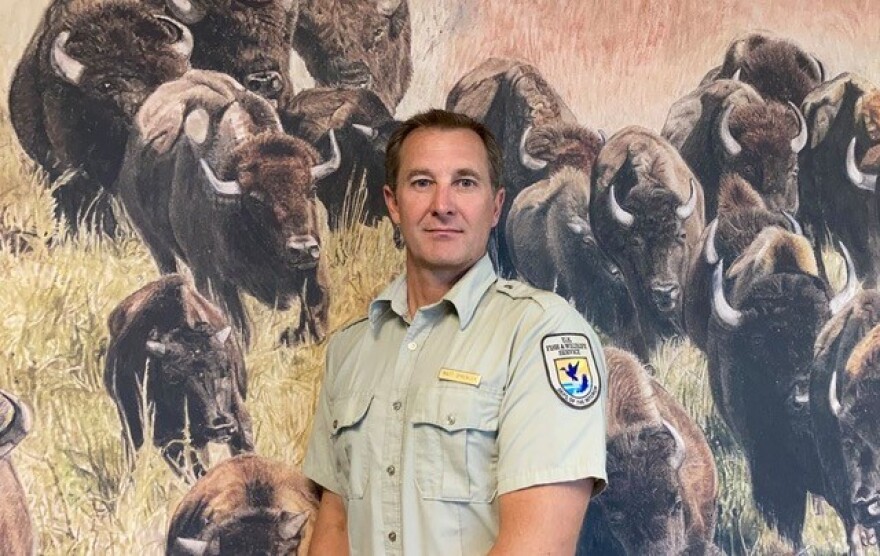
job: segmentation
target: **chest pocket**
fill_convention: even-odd
[[[368,483],[368,466],[370,455],[370,443],[367,429],[364,423],[373,398],[372,394],[364,394],[338,399],[330,403],[331,425],[331,436],[336,474],[343,490],[342,494],[347,499],[362,499]]]
[[[498,455],[496,442],[501,398],[499,394],[484,391],[471,387],[433,387],[421,390],[416,394],[413,405],[415,409],[410,416],[415,447],[417,485],[423,499],[463,502],[489,503],[495,498],[497,487],[497,465]]]

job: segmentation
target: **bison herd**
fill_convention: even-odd
[[[785,38],[753,32],[734,42],[693,91],[673,103],[660,133],[633,124],[610,135],[582,124],[535,66],[514,59],[490,58],[463,75],[447,95],[446,108],[480,119],[496,135],[503,152],[505,204],[489,250],[498,271],[560,294],[610,338],[608,426],[609,491],[594,502],[580,538],[580,549],[601,554],[713,554],[718,480],[712,453],[700,427],[647,370],[648,357],[664,340],[687,337],[706,355],[714,405],[748,461],[753,496],[764,519],[799,547],[808,492],[828,500],[843,520],[854,555],[880,524],[880,292],[856,289],[876,284],[880,266],[880,224],[875,191],[880,165],[880,90],[861,76],[845,73],[829,80],[819,59]],[[295,469],[254,455],[253,427],[246,406],[248,383],[244,355],[252,335],[241,293],[282,311],[296,305],[300,315],[279,340],[285,343],[321,342],[328,334],[328,259],[325,246],[330,230],[352,225],[350,206],[359,203],[361,221],[371,226],[383,218],[384,144],[397,123],[393,115],[412,78],[409,6],[402,0],[53,0],[16,68],[10,90],[10,118],[25,153],[48,174],[59,218],[109,236],[117,234],[116,199],[164,276],[124,298],[110,315],[104,382],[118,410],[128,456],[150,439],[179,476],[195,483],[171,519],[167,554],[297,553],[308,546],[318,493]],[[32,552],[34,543],[21,486],[7,456],[31,428],[26,405],[0,391],[0,541],[15,554]],[[831,241],[846,262],[846,284],[834,291],[822,255]],[[291,89],[290,48],[300,54],[318,86],[301,92]],[[226,443],[234,457],[207,470],[206,445]],[[194,283],[177,274],[187,268]]]

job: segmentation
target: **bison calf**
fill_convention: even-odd
[[[253,444],[250,417],[244,406],[247,378],[242,354],[225,319],[217,308],[196,292],[178,275],[170,275],[145,286],[122,301],[108,318],[110,338],[104,376],[105,386],[115,402],[122,422],[125,446],[137,450],[143,445],[146,426],[144,408],[152,406],[155,412],[152,433],[153,444],[162,449],[163,456],[176,472],[186,475],[187,460],[186,437],[193,448],[202,449],[210,442],[226,442],[233,453],[253,450]],[[203,465],[190,451],[188,455],[196,477],[204,473]]]
[[[178,505],[171,520],[166,545],[166,556],[218,556],[303,555],[307,553],[317,512],[317,493],[314,485],[299,472],[283,464],[257,456],[243,455],[222,462],[196,483]]]
[[[26,496],[12,463],[10,453],[28,433],[31,427],[31,417],[29,409],[12,395],[0,390],[0,550],[5,556],[28,556],[35,553],[35,541]]]

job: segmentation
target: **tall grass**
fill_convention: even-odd
[[[102,373],[107,341],[106,316],[120,300],[158,275],[145,247],[130,230],[112,242],[85,233],[67,238],[55,220],[45,177],[28,163],[16,144],[5,103],[0,110],[0,230],[24,230],[27,248],[15,253],[0,241],[0,386],[18,394],[35,409],[35,430],[13,454],[26,490],[43,554],[160,554],[169,516],[186,489],[151,446],[140,450],[133,472],[126,466],[115,407],[103,388]],[[707,3],[698,1],[500,0],[412,0],[414,79],[396,114],[402,118],[429,106],[441,106],[454,81],[488,56],[515,56],[535,64],[585,124],[611,132],[630,123],[659,129],[670,104],[718,63],[728,40],[746,30],[765,27],[795,39],[822,58],[830,76],[851,69],[876,80],[880,75],[879,12],[866,0],[847,2],[831,0],[762,2],[725,0]],[[257,452],[300,464],[322,372],[324,345],[278,348],[278,337],[297,313],[274,311],[249,301],[256,336],[246,360],[250,377],[248,406],[254,420]],[[745,462],[714,410],[708,388],[705,358],[687,342],[667,345],[652,360],[659,379],[679,398],[710,438],[721,481],[717,541],[733,554],[774,554],[790,551],[761,521],[752,505]],[[327,246],[332,278],[331,329],[363,315],[370,298],[402,268],[402,254],[392,247],[390,224],[373,229],[360,226],[332,235]],[[29,3],[2,0],[6,24],[0,39],[4,98],[8,80],[48,0]],[[828,506],[823,516],[808,509],[806,539],[812,554],[840,553],[846,549],[841,525]],[[301,63],[295,63],[294,83],[301,88],[312,84]]]

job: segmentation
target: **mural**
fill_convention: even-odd
[[[875,188],[880,166],[880,37],[869,4],[822,0],[814,2],[671,2],[380,0],[62,0],[15,3],[2,0],[7,14],[1,41],[5,103],[0,111],[0,549],[4,554],[189,554],[304,553],[314,528],[315,492],[298,472],[320,385],[326,336],[364,312],[371,298],[402,269],[403,254],[382,203],[384,143],[399,121],[428,107],[445,106],[485,121],[502,144],[507,200],[490,249],[499,272],[560,293],[592,322],[605,338],[609,372],[608,491],[593,501],[578,544],[583,554],[875,554],[880,522],[880,387],[877,268],[880,232]]]

